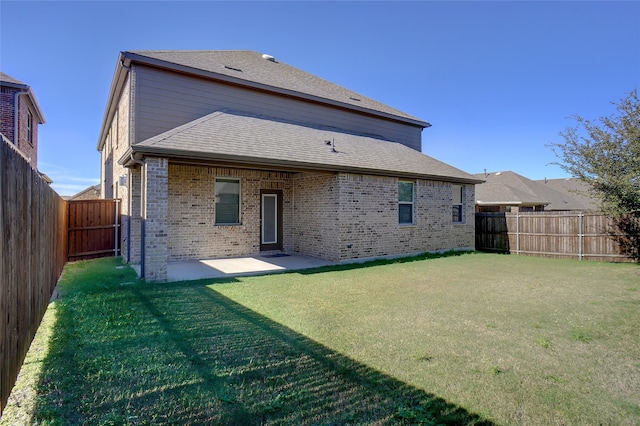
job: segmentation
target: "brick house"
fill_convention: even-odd
[[[25,156],[33,168],[37,170],[38,136],[38,124],[44,124],[45,120],[31,87],[20,81],[0,71],[0,133]]]
[[[166,281],[168,262],[241,256],[273,251],[302,254],[338,262],[474,247],[474,186],[482,180],[421,153],[421,132],[429,123],[283,63],[270,56],[248,51],[132,51],[119,54],[97,146],[102,155],[101,192],[105,198],[122,198],[123,218],[122,247],[126,261],[139,265],[146,280]]]

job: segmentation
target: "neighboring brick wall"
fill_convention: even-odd
[[[14,141],[14,94],[16,90],[8,87],[3,87],[0,91],[0,132],[13,143]]]
[[[144,207],[143,219],[144,223],[144,278],[150,281],[164,282],[167,278],[167,266],[168,256],[167,241],[168,235],[167,231],[168,199],[168,159],[147,157],[143,169],[144,177],[146,184],[146,195],[143,199]]]
[[[30,159],[30,162],[33,168],[37,169],[38,136],[38,125],[36,113],[31,113],[32,117],[32,133],[31,142],[28,141],[28,131],[27,124],[30,111],[28,106],[27,95],[21,95],[19,98],[19,112],[18,121],[19,135],[17,147],[23,152],[26,157]]]
[[[14,130],[15,122],[14,111],[15,93],[22,91],[20,90],[8,87],[2,87],[0,94],[0,132],[6,136],[21,152],[27,158],[34,169],[37,169],[38,126],[36,113],[32,113],[32,139],[31,144],[28,140],[27,122],[29,111],[29,102],[26,94],[18,96],[18,101],[19,106],[18,115],[18,130],[17,134],[18,138],[14,140]]]

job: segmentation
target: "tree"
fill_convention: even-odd
[[[640,103],[636,89],[617,103],[613,103],[616,107],[616,113],[596,120],[589,120],[579,116],[572,117],[577,124],[573,127],[569,127],[560,133],[565,142],[551,144],[552,149],[561,162],[557,163],[564,171],[588,184],[592,195],[599,200],[602,210],[615,219],[621,233],[625,234],[620,242],[627,252],[637,259],[640,257],[640,236],[637,235],[640,229]]]

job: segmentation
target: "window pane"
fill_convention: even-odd
[[[239,224],[239,218],[240,184],[238,180],[226,179],[216,179],[215,216],[215,224]]]
[[[453,204],[462,204],[462,186],[460,185],[452,185],[453,193]]]
[[[462,206],[460,205],[455,206],[454,204],[452,211],[452,221],[455,222],[462,222]]]
[[[411,204],[399,204],[399,223],[402,224],[411,224],[413,223],[413,219],[412,215],[413,211],[413,205]]]
[[[399,197],[399,201],[402,202],[413,202],[413,183],[411,182],[399,182],[398,191]]]
[[[262,200],[263,206],[263,221],[262,244],[277,243],[277,195],[264,195]]]

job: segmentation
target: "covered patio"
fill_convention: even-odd
[[[240,276],[256,275],[313,268],[337,264],[323,259],[295,254],[274,253],[228,258],[181,261],[168,262],[167,269],[167,282],[222,278]],[[132,265],[136,271],[140,276],[140,265]]]

